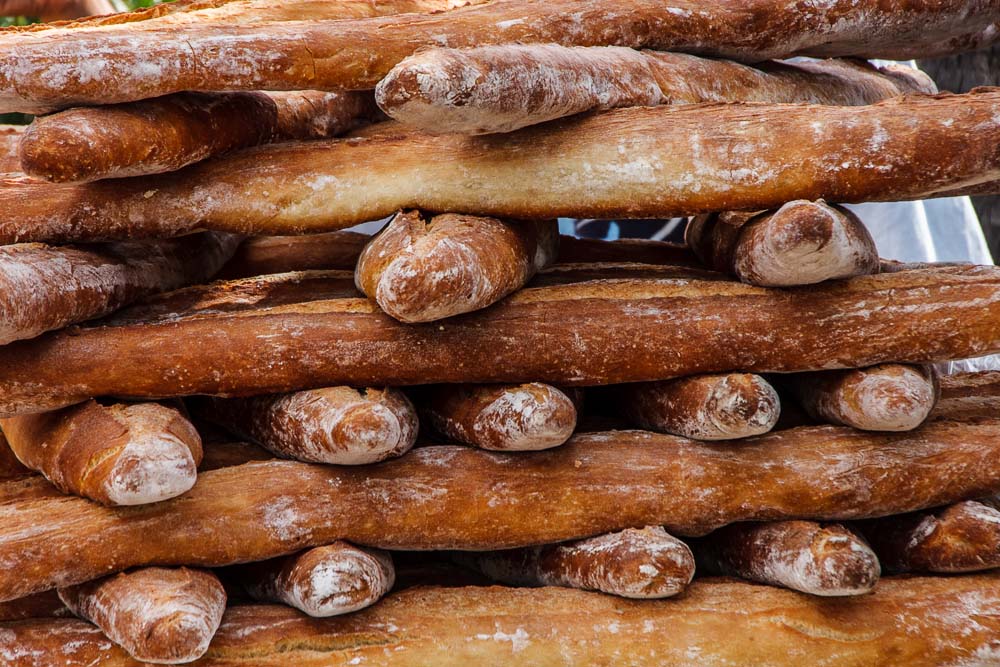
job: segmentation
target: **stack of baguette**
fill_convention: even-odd
[[[942,95],[921,72],[864,59],[910,59],[980,48],[1000,39],[1000,0],[744,0],[183,0],[132,13],[0,30],[0,112],[40,113],[29,126],[0,131],[0,499],[0,657],[5,666],[178,664],[221,665],[1000,665],[1000,542],[1000,371],[942,375],[936,365],[1000,352],[1000,268],[882,261],[863,221],[842,204],[1000,191],[1000,90]],[[556,218],[690,217],[686,243],[586,240],[559,235]],[[389,217],[374,237],[346,229]]]

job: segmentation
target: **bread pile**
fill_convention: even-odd
[[[861,219],[839,204],[1000,191],[1000,90],[941,95],[921,72],[863,61],[954,53],[987,45],[1000,37],[998,0],[745,0],[492,0],[186,0],[128,14],[0,31],[0,110],[47,114],[1,133],[0,321],[0,649],[3,665],[122,665],[195,662],[200,665],[986,665],[1000,662],[1000,565],[1000,372],[940,376],[933,364],[1000,352],[1000,268],[968,265],[909,265],[881,260]],[[691,216],[686,244],[560,238],[555,218]],[[376,237],[342,229],[392,215]]]

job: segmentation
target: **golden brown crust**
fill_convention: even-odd
[[[732,274],[744,283],[762,286],[789,286],[813,284],[824,281],[877,273],[881,266],[874,240],[860,219],[847,209],[821,201],[815,202],[800,200],[787,203],[777,210],[754,215],[746,213],[727,213],[696,216],[689,224],[685,233],[688,244],[708,267]]]
[[[809,415],[816,421],[874,431],[907,431],[918,427],[929,417],[940,395],[937,372],[931,367],[899,364],[883,364],[874,367],[785,375],[783,381]]]
[[[331,93],[300,91],[270,94],[256,92],[216,93],[183,92],[143,101],[95,107],[77,107],[35,119],[20,141],[19,154],[22,170],[29,176],[55,182],[76,182],[164,173],[241,148],[277,141],[329,138],[346,131],[374,114],[374,103],[369,94],[359,92]]]
[[[1000,268],[963,266],[900,272],[832,282],[806,290],[770,290],[717,280],[653,279],[602,280],[524,289],[487,309],[439,323],[403,325],[382,314],[367,300],[344,297],[355,293],[350,275],[336,272],[280,275],[181,290],[120,312],[106,321],[0,347],[0,415],[54,408],[99,395],[159,396],[279,393],[321,386],[393,386],[434,383],[513,383],[537,381],[561,385],[619,384],[738,369],[753,372],[793,372],[838,366],[861,367],[892,361],[921,362],[974,357],[1000,350]]]
[[[251,439],[278,456],[310,462],[344,465],[356,465],[373,463],[398,456],[409,450],[416,440],[418,428],[417,414],[408,398],[400,390],[368,388],[361,390],[341,386],[310,390],[286,394],[245,398],[204,398],[195,404],[197,413],[202,417],[223,427],[237,435]]]
[[[780,589],[724,579],[696,580],[682,597],[658,601],[629,601],[600,594],[559,588],[416,588],[394,594],[371,609],[347,616],[316,621],[283,606],[242,606],[229,609],[209,652],[197,667],[321,667],[351,663],[380,666],[421,665],[460,667],[476,664],[520,666],[539,665],[590,667],[626,662],[637,667],[714,667],[724,665],[769,665],[800,664],[931,667],[990,662],[1000,628],[1000,575],[988,574],[957,578],[907,577],[884,579],[870,596],[818,599]],[[132,661],[87,624],[73,620],[51,619],[5,625],[1,645],[14,655],[12,667],[44,667],[37,655],[56,656],[65,667],[99,664],[105,667],[134,667]]]
[[[213,566],[261,560],[340,539],[379,548],[487,550],[566,541],[636,526],[661,525],[674,535],[703,534],[734,521],[805,519],[832,521],[890,515],[1000,492],[1000,420],[967,423],[936,421],[907,434],[874,434],[838,427],[799,428],[749,439],[739,448],[727,443],[703,443],[636,431],[578,435],[563,446],[541,452],[494,453],[461,446],[420,446],[398,459],[368,467],[324,466],[285,461],[252,463],[201,474],[197,486],[179,498],[140,507],[108,508],[79,498],[58,497],[6,503],[0,509],[0,595],[10,598],[91,579],[115,570],[151,563]]]
[[[313,617],[326,617],[350,613],[371,606],[389,592],[395,582],[395,572],[392,559],[388,552],[358,547],[338,540],[331,544],[306,550],[289,556],[237,567],[233,573],[253,599],[266,602],[280,602],[291,606]]]
[[[841,524],[822,525],[811,521],[780,521],[763,523],[737,523],[720,529],[693,543],[700,570],[710,573],[741,577],[756,582],[779,586],[818,596],[846,596],[867,594],[874,588],[881,574],[879,559],[863,539]]]
[[[169,174],[80,184],[50,184],[21,179],[4,179],[0,203],[8,213],[0,222],[0,239],[62,241],[173,235],[198,227],[254,234],[292,234],[332,230],[388,216],[400,209],[415,208],[512,219],[665,217],[723,210],[767,210],[797,199],[849,202],[922,199],[953,188],[1000,179],[1000,139],[1000,89],[960,95],[908,96],[864,107],[752,104],[698,105],[622,109],[559,121],[500,136],[473,137],[386,133],[371,136],[269,145],[248,149]]]
[[[931,511],[859,522],[859,526],[872,545],[886,570],[894,572],[925,572],[954,573],[980,571],[1000,567],[1000,511],[985,503],[970,500]]]
[[[572,399],[557,388],[538,382],[515,385],[470,385],[452,384],[416,388],[413,393],[423,422],[450,440],[494,451],[528,451],[546,449],[563,444],[573,433],[577,419],[577,409]]]
[[[620,385],[609,387],[605,395],[615,407],[616,412],[641,428],[701,440],[722,440],[744,438],[766,433],[774,427],[780,415],[781,407],[777,392],[765,379],[757,375],[744,373],[698,375],[661,382]]]
[[[36,336],[47,331],[108,314],[144,296],[207,280],[230,258],[239,243],[239,238],[225,233],[207,232],[180,238],[154,241],[113,243],[103,246],[59,247],[36,244],[19,244],[0,247],[0,344]]]
[[[887,6],[875,0],[834,0],[818,6],[790,0],[749,0],[741,3],[688,0],[632,0],[627,7],[614,0],[513,0],[430,14],[379,17],[368,2],[366,18],[331,21],[290,21],[232,25],[224,12],[217,18],[180,23],[186,12],[173,13],[169,22],[154,20],[82,29],[49,30],[3,34],[0,49],[0,104],[5,110],[35,112],[40,108],[137,100],[185,90],[304,90],[371,89],[401,60],[426,46],[462,47],[514,43],[555,43],[584,46],[611,45],[697,53],[748,62],[799,55],[906,59],[951,53],[996,42],[1000,11],[993,0],[909,0],[905,6]]]
[[[25,415],[0,420],[11,448],[24,465],[41,473],[63,492],[76,494],[107,505],[138,505],[156,502],[179,495],[190,489],[195,483],[197,466],[202,458],[201,440],[196,430],[178,410],[158,403],[119,404],[103,405],[93,400],[52,412]]]
[[[456,556],[459,562],[469,566],[504,584],[524,586],[560,586],[602,592],[632,599],[653,599],[673,596],[683,591],[692,580],[695,570],[695,560],[688,546],[659,527],[648,527],[641,529],[629,529],[581,540],[551,545]]]
[[[78,616],[93,623],[136,660],[162,664],[174,664],[190,662],[204,655],[222,619],[226,604],[226,594],[219,580],[210,572],[183,568],[173,569],[150,567],[58,590],[59,598]]]
[[[623,107],[728,102],[808,103],[838,105],[865,105],[908,93],[937,93],[937,88],[927,75],[904,77],[891,70],[886,73],[866,62],[828,60],[803,63],[767,63],[757,68],[723,60],[711,60],[683,54],[643,51],[620,47],[566,47],[555,44],[504,44],[459,49],[435,48],[419,51],[396,65],[376,87],[376,100],[389,117],[432,134],[460,133],[473,135],[510,131],[583,112]]]

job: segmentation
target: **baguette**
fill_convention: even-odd
[[[241,148],[279,141],[316,139],[335,136],[372,117],[376,110],[370,94],[300,91],[291,93],[179,93],[150,100],[106,106],[73,108],[36,119],[25,132],[19,147],[20,168],[29,176],[55,182],[76,182],[164,173]]]
[[[669,597],[680,593],[690,584],[695,572],[694,557],[686,544],[657,527],[647,527],[643,529],[630,529],[573,542],[518,549],[457,556],[460,563],[470,566],[502,584],[522,586],[559,586],[597,591],[632,599],[653,599]]]
[[[355,274],[356,283],[359,289],[377,302],[384,312],[398,320],[409,323],[429,322],[484,308],[524,286],[536,272],[554,261],[558,245],[558,228],[555,220],[511,222],[453,214],[439,215],[427,221],[417,210],[398,213],[380,233],[371,240],[360,255]]]
[[[10,599],[149,563],[213,566],[262,560],[343,539],[359,545],[393,549],[495,550],[564,541],[645,525],[661,525],[673,535],[700,535],[735,521],[804,519],[835,521],[892,515],[1000,492],[1000,419],[969,424],[939,421],[908,434],[872,434],[841,427],[800,428],[746,440],[744,447],[704,443],[635,431],[578,435],[561,447],[541,452],[499,454],[460,446],[420,446],[399,459],[365,468],[322,466],[287,461],[259,462],[203,473],[194,489],[181,497],[137,508],[107,508],[79,498],[61,497],[9,502],[0,507],[0,599]]]
[[[136,660],[160,664],[176,664],[190,662],[204,655],[222,619],[226,604],[226,594],[221,584],[213,573],[185,568],[171,569],[152,567],[60,589],[59,597],[77,616],[93,623]]]
[[[629,384],[609,387],[603,393],[616,412],[641,428],[685,437],[697,440],[723,440],[745,438],[766,433],[777,423],[781,409],[778,395],[770,384],[761,376],[745,373],[697,375],[663,382]]]
[[[748,62],[799,55],[905,59],[954,53],[967,49],[970,42],[983,48],[996,40],[1000,13],[996,0],[911,0],[904,6],[887,6],[875,0],[831,0],[818,7],[790,0],[751,0],[737,4],[718,0],[708,3],[691,0],[632,0],[625,12],[618,0],[510,0],[433,14],[372,17],[340,20],[271,22],[233,25],[224,17],[186,23],[150,21],[83,29],[12,33],[0,37],[0,109],[33,113],[51,107],[132,101],[185,90],[370,90],[400,61],[425,46],[461,47],[518,43],[555,43],[584,46],[613,45],[669,51],[684,51]]]
[[[631,263],[701,267],[701,262],[686,246],[667,242],[644,239],[623,239],[609,241],[562,235],[559,240],[559,250],[557,260],[559,264],[588,263]]]
[[[19,125],[0,125],[0,173],[16,173],[21,172],[21,167],[18,155],[18,146],[24,132],[25,126]]]
[[[60,617],[69,615],[69,611],[59,598],[56,590],[51,590],[21,598],[0,603],[0,622],[11,621],[34,618],[41,618]]]
[[[563,444],[573,433],[577,419],[577,409],[572,399],[557,388],[541,383],[529,383],[518,385],[438,385],[414,389],[413,395],[423,422],[450,440],[493,451],[529,451],[546,449]]]
[[[370,606],[387,594],[394,584],[395,573],[391,556],[386,552],[358,547],[339,541],[328,545],[314,548],[285,557],[239,566],[234,574],[253,599],[266,602],[277,602],[287,604],[313,617],[326,617],[350,613]]]
[[[432,134],[456,133],[473,135],[506,132],[592,110],[622,107],[727,102],[810,103],[836,105],[865,105],[907,93],[937,93],[937,88],[927,75],[906,73],[899,65],[882,70],[869,64],[835,60],[798,63],[766,63],[756,68],[729,61],[705,59],[683,54],[645,51],[619,47],[566,47],[553,44],[506,44],[459,49],[437,48],[420,51],[397,64],[376,87],[376,98],[381,109],[394,119]]]
[[[27,476],[33,475],[33,471],[27,468],[18,460],[16,455],[10,447],[6,437],[1,431],[0,434],[0,484],[7,481],[21,478]]]
[[[765,523],[739,523],[727,526],[693,543],[700,571],[739,577],[766,584],[780,586],[816,596],[850,596],[868,594],[878,582],[881,572],[879,560],[864,540],[841,524],[823,525],[809,521],[781,521]]]
[[[934,510],[859,522],[859,527],[868,539],[886,570],[894,572],[924,572],[951,573],[972,572],[1000,567],[1000,511],[986,503],[974,501],[966,501]]]
[[[762,286],[795,286],[876,273],[880,270],[880,261],[874,241],[861,220],[847,209],[821,201],[813,202],[800,200],[787,203],[775,211],[760,214],[726,213],[697,216],[691,220],[685,232],[687,242],[697,256],[710,268],[731,274],[744,283]]]
[[[233,255],[240,238],[228,234],[208,232],[175,239],[143,242],[127,242],[85,247],[56,247],[37,244],[22,244],[0,247],[0,345],[28,338],[78,322],[108,314],[144,296],[207,280]]]
[[[277,395],[242,398],[206,398],[195,406],[199,415],[242,437],[252,440],[277,456],[311,462],[345,465],[358,465],[372,463],[399,456],[412,448],[417,436],[418,422],[416,413],[408,398],[396,389],[356,389],[341,386]]]
[[[585,667],[620,663],[640,667],[727,665],[795,665],[808,664],[927,667],[990,663],[1000,628],[1000,574],[981,574],[957,578],[907,577],[883,579],[870,596],[818,599],[779,589],[730,580],[696,580],[682,597],[656,601],[628,601],[595,593],[558,588],[524,589],[492,587],[415,588],[394,594],[377,606],[353,615],[316,621],[283,606],[242,606],[229,609],[202,667],[326,667],[358,660],[359,664],[379,666],[562,665]],[[77,620],[46,619],[3,625],[0,647],[14,657],[10,667],[46,667],[54,658],[67,667],[133,667],[134,663],[117,647],[109,646],[93,628]]]
[[[202,472],[240,465],[253,461],[265,461],[275,459],[274,455],[253,443],[226,441],[212,441],[204,443],[204,455],[198,470]]]
[[[932,367],[897,364],[884,364],[868,368],[828,371],[787,375],[782,378],[810,417],[820,422],[849,426],[863,430],[880,431],[907,431],[916,428],[926,420],[934,408],[940,393],[937,374]]]
[[[1000,156],[982,147],[1000,144],[1000,89],[986,89],[962,95],[910,96],[863,107],[757,104],[632,108],[564,120],[496,137],[435,136],[387,131],[366,136],[262,146],[198,164],[170,174],[78,184],[51,184],[22,179],[5,179],[0,198],[7,214],[0,222],[0,241],[15,239],[57,242],[178,234],[198,227],[251,234],[294,234],[333,230],[391,215],[399,209],[419,208],[509,219],[670,217],[723,210],[767,210],[797,199],[849,202],[922,199],[936,192],[1000,179]]]
[[[963,266],[893,273],[825,284],[810,290],[770,290],[717,280],[626,278],[525,289],[486,310],[453,318],[445,324],[403,325],[386,316],[367,300],[344,297],[355,293],[349,274],[335,272],[290,274],[184,289],[135,306],[101,322],[0,347],[0,415],[51,409],[103,394],[154,397],[200,394],[243,395],[286,392],[321,386],[395,386],[436,383],[516,383],[537,381],[558,385],[621,384],[740,369],[750,372],[794,372],[842,366],[861,367],[892,361],[914,363],[967,358],[1000,351],[1000,268]]]
[[[984,417],[988,418],[1000,413],[1000,371],[983,371],[962,373],[953,375],[942,375],[939,379],[941,391],[940,399],[931,414],[931,419],[971,420]]]
[[[202,457],[201,440],[196,430],[178,410],[156,403],[102,405],[92,400],[81,404],[52,412],[18,416],[0,421],[11,448],[24,465],[41,473],[61,491],[85,497],[106,505],[139,505],[153,503],[177,496],[191,489],[196,479],[196,468]]]
[[[335,231],[304,236],[273,236],[251,237],[244,240],[228,263],[220,270],[218,277],[222,279],[238,279],[278,273],[315,270],[345,270],[354,271],[361,252],[370,239],[370,235],[347,231]]]

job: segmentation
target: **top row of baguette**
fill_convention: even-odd
[[[179,91],[260,90],[372,90],[398,62],[425,47],[466,47],[495,44],[536,43],[589,46],[622,46],[686,52],[750,62],[799,56],[905,59],[948,54],[986,46],[1000,39],[1000,0],[912,0],[906,3],[887,3],[876,0],[741,0],[500,0],[451,9],[456,0],[345,0],[337,3],[297,0],[276,4],[255,0],[199,0],[126,18],[97,18],[31,30],[11,29],[0,32],[0,111],[39,112],[81,104],[104,104],[145,99]]]

